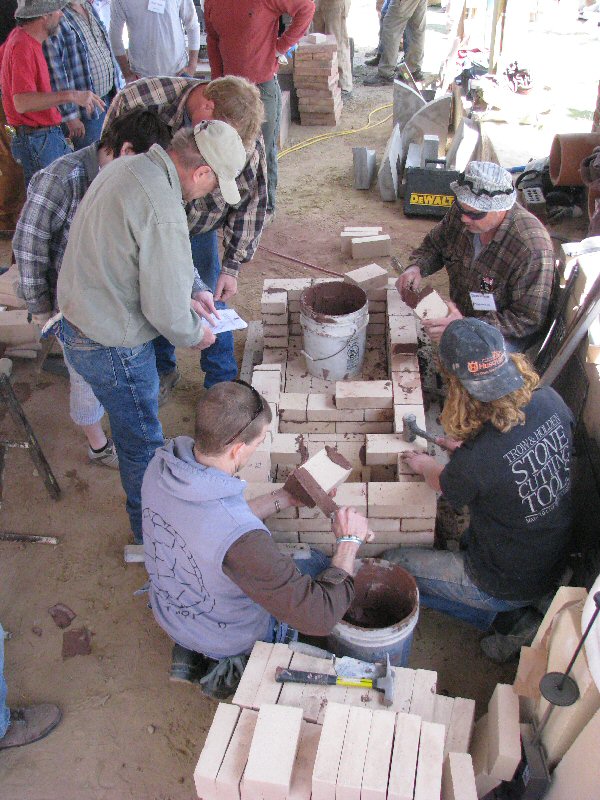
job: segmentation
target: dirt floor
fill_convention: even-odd
[[[190,686],[168,683],[171,644],[155,623],[143,597],[133,595],[146,581],[142,565],[123,565],[123,547],[130,538],[118,473],[89,465],[83,438],[69,420],[67,381],[38,371],[31,362],[15,362],[13,383],[63,491],[59,503],[49,499],[25,452],[13,451],[8,454],[1,519],[1,530],[59,536],[59,546],[0,543],[0,620],[13,637],[7,641],[5,670],[11,707],[48,700],[60,704],[64,717],[61,726],[48,738],[32,747],[0,753],[0,797],[14,800],[190,800],[195,796],[192,773],[216,706]],[[394,252],[403,262],[431,225],[430,221],[405,219],[396,204],[382,204],[376,189],[361,193],[352,188],[352,145],[375,147],[379,158],[392,128],[389,121],[365,132],[333,139],[281,158],[277,218],[265,234],[255,260],[244,268],[235,307],[245,319],[258,319],[261,284],[264,278],[318,274],[266,252],[267,248],[342,272],[359,265],[343,262],[339,252],[338,234],[344,225],[381,225],[392,235]],[[478,714],[482,714],[496,682],[512,682],[515,665],[499,668],[480,655],[477,631],[434,612],[423,611],[416,631],[410,666],[438,670],[438,691],[477,699]],[[203,390],[196,356],[181,350],[178,355],[184,378],[160,414],[166,437],[192,432],[195,401]],[[57,601],[67,604],[77,615],[72,627],[86,626],[93,635],[90,655],[62,659],[62,634],[47,612]],[[365,125],[370,111],[391,101],[391,90],[358,88],[345,107],[339,131]],[[292,127],[289,145],[326,130]],[[0,414],[0,436],[13,434],[9,420]],[[0,263],[9,263],[9,246],[1,242]],[[241,359],[244,337],[238,334],[236,346]],[[390,111],[382,110],[373,119],[385,117]],[[388,258],[380,262],[391,270]]]

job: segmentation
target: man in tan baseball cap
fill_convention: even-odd
[[[134,539],[141,543],[141,483],[145,470],[157,447],[164,443],[158,415],[159,382],[153,340],[161,335],[175,346],[203,350],[216,340],[209,323],[216,312],[213,296],[194,270],[184,203],[203,197],[219,188],[227,202],[240,202],[235,180],[245,166],[247,156],[240,136],[229,124],[219,121],[205,121],[193,127],[177,130],[168,149],[154,144],[147,153],[113,161],[95,178],[75,213],[58,281],[58,303],[63,313],[62,336],[67,360],[88,383],[108,413]]]

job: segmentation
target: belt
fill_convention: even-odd
[[[50,130],[60,127],[58,126],[47,126],[35,127],[24,125],[14,126],[18,135],[27,135],[38,132],[46,130]]]

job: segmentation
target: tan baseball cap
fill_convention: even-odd
[[[231,205],[235,205],[240,202],[241,197],[236,183],[236,179],[242,171],[247,161],[247,155],[240,136],[234,128],[225,122],[217,120],[202,121],[194,127],[194,135],[197,147],[200,153],[217,176],[220,190],[226,202]]]

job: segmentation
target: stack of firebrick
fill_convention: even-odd
[[[337,46],[335,36],[315,33],[301,38],[294,56],[294,83],[297,94],[302,125],[338,125],[343,106],[340,88],[338,84],[338,69]]]

